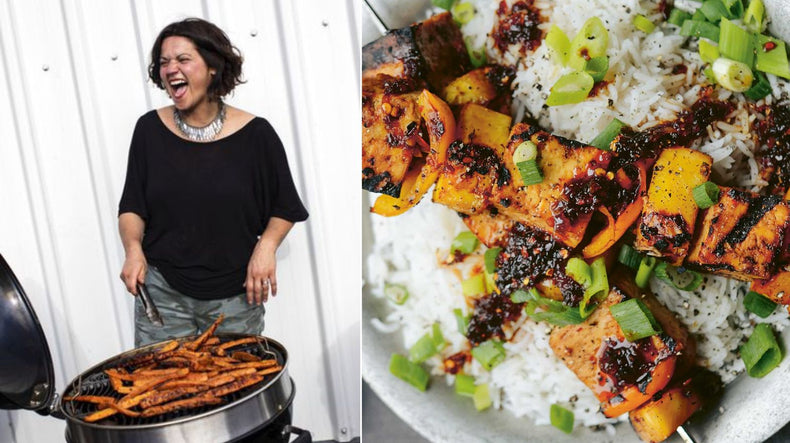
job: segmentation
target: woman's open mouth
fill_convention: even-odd
[[[188,83],[184,80],[173,80],[169,83],[172,93],[173,99],[179,99],[183,97],[186,92]]]

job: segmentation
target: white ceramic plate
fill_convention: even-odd
[[[471,402],[460,402],[453,391],[443,383],[433,383],[428,391],[424,393],[410,387],[390,374],[388,368],[390,355],[404,351],[401,334],[381,334],[370,325],[370,318],[383,318],[388,311],[386,302],[370,296],[363,289],[362,364],[363,377],[380,398],[402,419],[427,439],[437,442],[574,442],[640,441],[628,424],[619,424],[614,439],[602,431],[593,431],[587,428],[577,428],[571,435],[567,435],[550,426],[535,426],[530,419],[518,418],[505,411],[488,410],[481,413],[475,410]],[[718,409],[709,413],[700,422],[684,426],[695,442],[762,442],[790,421],[790,358],[785,358],[779,367],[762,379],[753,379],[743,375],[727,386]],[[426,9],[431,6],[429,0],[367,0],[384,22],[394,29],[424,18]],[[786,0],[763,0],[773,22],[770,31],[790,41],[790,3]],[[363,197],[363,257],[367,257],[371,249],[371,222],[367,199]],[[362,3],[363,44],[373,40],[379,35],[375,21]],[[782,335],[785,344],[790,342],[790,327]],[[363,276],[367,276],[366,260],[363,260]],[[682,441],[676,434],[669,441]]]

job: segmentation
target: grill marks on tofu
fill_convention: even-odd
[[[763,196],[750,192],[721,186],[719,202],[706,211],[693,248],[688,257],[688,262],[704,270],[725,275],[742,280],[763,279],[768,278],[777,271],[778,263],[786,260],[787,253],[783,252],[788,244],[788,234],[790,227],[790,205],[779,196],[775,195]]]
[[[603,175],[611,159],[611,153],[551,134],[521,122],[513,127],[504,160],[512,179],[494,191],[494,204],[499,212],[519,222],[533,226],[549,233],[570,247],[575,247],[580,243],[593,212],[604,199],[596,197],[596,188],[602,196],[604,187],[592,187],[595,176]],[[523,142],[528,140],[536,144],[538,151],[537,161],[544,178],[541,183],[529,186],[524,186],[517,168],[512,159],[513,152]]]

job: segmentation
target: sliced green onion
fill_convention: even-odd
[[[701,209],[706,209],[714,205],[718,201],[719,195],[719,187],[712,182],[708,181],[693,188],[692,195],[697,206]]]
[[[470,60],[471,63],[474,68],[478,68],[485,65],[487,62],[487,54],[485,46],[478,48],[473,47],[473,43],[472,39],[465,39],[465,43]]]
[[[646,305],[640,299],[628,299],[626,301],[610,306],[609,310],[615,320],[616,320],[626,339],[632,342],[661,333],[662,329]]]
[[[709,66],[703,70],[703,74],[705,75],[709,82],[713,84],[717,84],[712,68]]]
[[[601,19],[597,17],[592,17],[584,23],[579,31],[570,44],[570,50],[568,58],[568,62],[569,66],[578,71],[584,69],[585,62],[590,59],[596,57],[605,56],[608,43],[608,33]]]
[[[595,82],[591,75],[582,71],[578,71],[561,76],[551,88],[550,93],[546,102],[547,106],[555,106],[578,103],[584,101],[590,93]]]
[[[401,379],[407,382],[421,391],[425,392],[430,377],[427,371],[417,364],[410,361],[405,357],[399,354],[393,354],[390,361],[389,369],[392,374]]]
[[[475,379],[473,376],[462,374],[457,374],[455,380],[455,390],[456,394],[464,396],[472,397],[474,394],[476,386],[475,383]]]
[[[759,100],[772,93],[772,89],[770,83],[767,78],[763,73],[759,71],[755,71],[755,76],[757,81],[753,83],[751,88],[744,93],[747,97],[753,100]]]
[[[734,19],[738,19],[743,17],[744,11],[744,6],[741,0],[722,0],[722,2],[729,12],[729,17]]]
[[[450,249],[450,253],[453,254],[457,251],[463,254],[471,254],[477,247],[479,242],[476,236],[472,232],[468,231],[465,231],[458,234],[452,241]]]
[[[512,292],[510,298],[513,303],[524,303],[533,300],[528,293],[521,289],[517,290]]]
[[[639,288],[645,288],[648,283],[653,270],[656,265],[657,261],[655,257],[649,256],[644,256],[641,261],[635,278],[636,283]]]
[[[606,56],[601,56],[592,58],[585,63],[584,71],[591,75],[594,81],[597,82],[603,80],[609,68],[609,58]]]
[[[719,47],[719,51],[722,57],[743,63],[751,68],[754,62],[754,51],[752,34],[725,18],[721,20],[720,29],[720,36],[718,41]]]
[[[534,159],[521,162],[516,164],[522,179],[524,185],[527,186],[537,184],[543,182],[543,176],[539,167],[536,160]]]
[[[610,148],[611,142],[619,135],[623,128],[627,125],[615,117],[603,130],[603,131],[596,136],[590,143],[590,145],[602,150],[608,151]]]
[[[518,145],[515,149],[513,153],[513,160],[514,164],[522,163],[529,160],[533,160],[537,158],[538,149],[536,144],[530,141],[524,141]]]
[[[765,8],[761,0],[751,0],[745,12],[743,20],[746,27],[751,31],[757,33],[762,32],[764,25]]]
[[[540,296],[535,288],[531,288],[528,293],[531,299],[526,305],[525,310],[526,314],[535,321],[545,321],[553,325],[562,326],[581,323],[585,320],[581,316],[578,308],[573,308],[565,305],[561,302]],[[542,308],[542,312],[537,310]]]
[[[763,323],[757,325],[748,340],[740,349],[741,357],[745,364],[747,372],[751,377],[761,378],[770,372],[779,365],[783,357],[781,349],[778,344],[770,325]]]
[[[572,433],[574,425],[574,413],[571,411],[557,404],[552,404],[550,410],[550,421],[552,425],[567,434]]]
[[[485,369],[490,371],[491,369],[500,363],[505,360],[505,350],[501,342],[494,340],[491,340],[484,342],[471,350],[472,355]]]
[[[446,341],[444,337],[439,323],[434,323],[432,327],[432,340],[438,352],[445,347]]]
[[[729,10],[724,6],[720,0],[705,0],[699,9],[705,16],[708,21],[712,23],[717,23],[724,18],[729,18]]]
[[[415,363],[421,363],[438,352],[435,345],[433,338],[430,334],[425,334],[413,345],[409,349],[409,359]]]
[[[449,11],[452,7],[456,0],[431,0],[431,3],[435,6]]]
[[[692,14],[691,20],[697,21],[701,21],[705,22],[708,20],[699,8]]]
[[[583,259],[576,257],[571,257],[566,264],[565,273],[578,283],[584,288],[589,287],[592,282],[592,272],[590,267]]]
[[[627,244],[623,244],[618,255],[618,261],[623,264],[633,269],[638,269],[643,256],[631,246]]]
[[[501,251],[501,247],[495,247],[486,250],[484,254],[484,259],[486,272],[491,274],[495,272],[496,268],[496,259]]]
[[[635,28],[647,34],[649,34],[653,32],[655,28],[655,24],[652,23],[648,18],[641,14],[639,14],[634,17],[633,22]]]
[[[567,62],[570,49],[570,41],[567,35],[556,25],[552,25],[552,26],[546,35],[545,40],[556,63],[564,66]]]
[[[459,333],[466,336],[466,331],[468,326],[469,316],[465,316],[460,308],[455,308],[453,312],[456,318],[456,321]]]
[[[756,58],[755,69],[788,79],[790,79],[790,67],[788,63],[786,48],[785,42],[762,35],[757,35],[755,39],[756,47]],[[774,45],[772,50],[766,51],[767,45]]]
[[[762,318],[766,318],[772,314],[778,304],[754,291],[749,291],[744,298],[744,307],[749,311]]]
[[[464,2],[458,3],[452,6],[451,11],[454,21],[460,25],[466,24],[471,21],[475,14],[475,9],[474,5],[468,2]]]
[[[398,305],[403,305],[409,296],[409,292],[405,286],[400,284],[393,284],[385,283],[384,290],[385,296],[393,302]]]
[[[485,288],[484,276],[481,274],[477,274],[463,281],[462,282],[462,291],[464,296],[473,296],[482,294],[486,293]]]
[[[667,22],[673,25],[680,27],[682,26],[684,21],[692,18],[692,15],[687,12],[677,8],[672,9],[668,18]]]
[[[698,52],[702,60],[707,63],[712,63],[720,57],[719,47],[706,39],[699,39],[699,48]]]
[[[582,318],[587,318],[595,309],[600,302],[607,297],[609,290],[608,279],[605,262],[603,257],[599,257],[590,265],[591,279],[590,285],[586,288],[582,299],[579,305],[579,313]],[[592,301],[597,301],[590,310],[588,308]]]
[[[701,285],[703,279],[702,275],[694,271],[683,268],[676,267],[662,261],[656,267],[654,271],[657,278],[671,285],[676,289],[684,291],[693,291]]]
[[[488,272],[483,272],[484,277],[485,293],[489,294],[497,291],[497,285],[493,274]]]
[[[488,384],[481,384],[476,387],[473,396],[473,400],[476,410],[480,411],[484,410],[488,408],[492,405],[492,401],[490,396]]]
[[[696,20],[685,20],[679,33],[684,36],[691,37],[699,37],[706,38],[710,40],[718,42],[720,29],[715,25],[704,21]]]
[[[727,89],[736,92],[744,92],[750,88],[754,78],[751,69],[746,64],[724,58],[718,58],[712,65],[713,74],[718,84]]]

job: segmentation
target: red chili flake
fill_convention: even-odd
[[[771,41],[768,41],[764,43],[763,48],[764,52],[769,52],[777,47],[777,45],[775,42]]]

